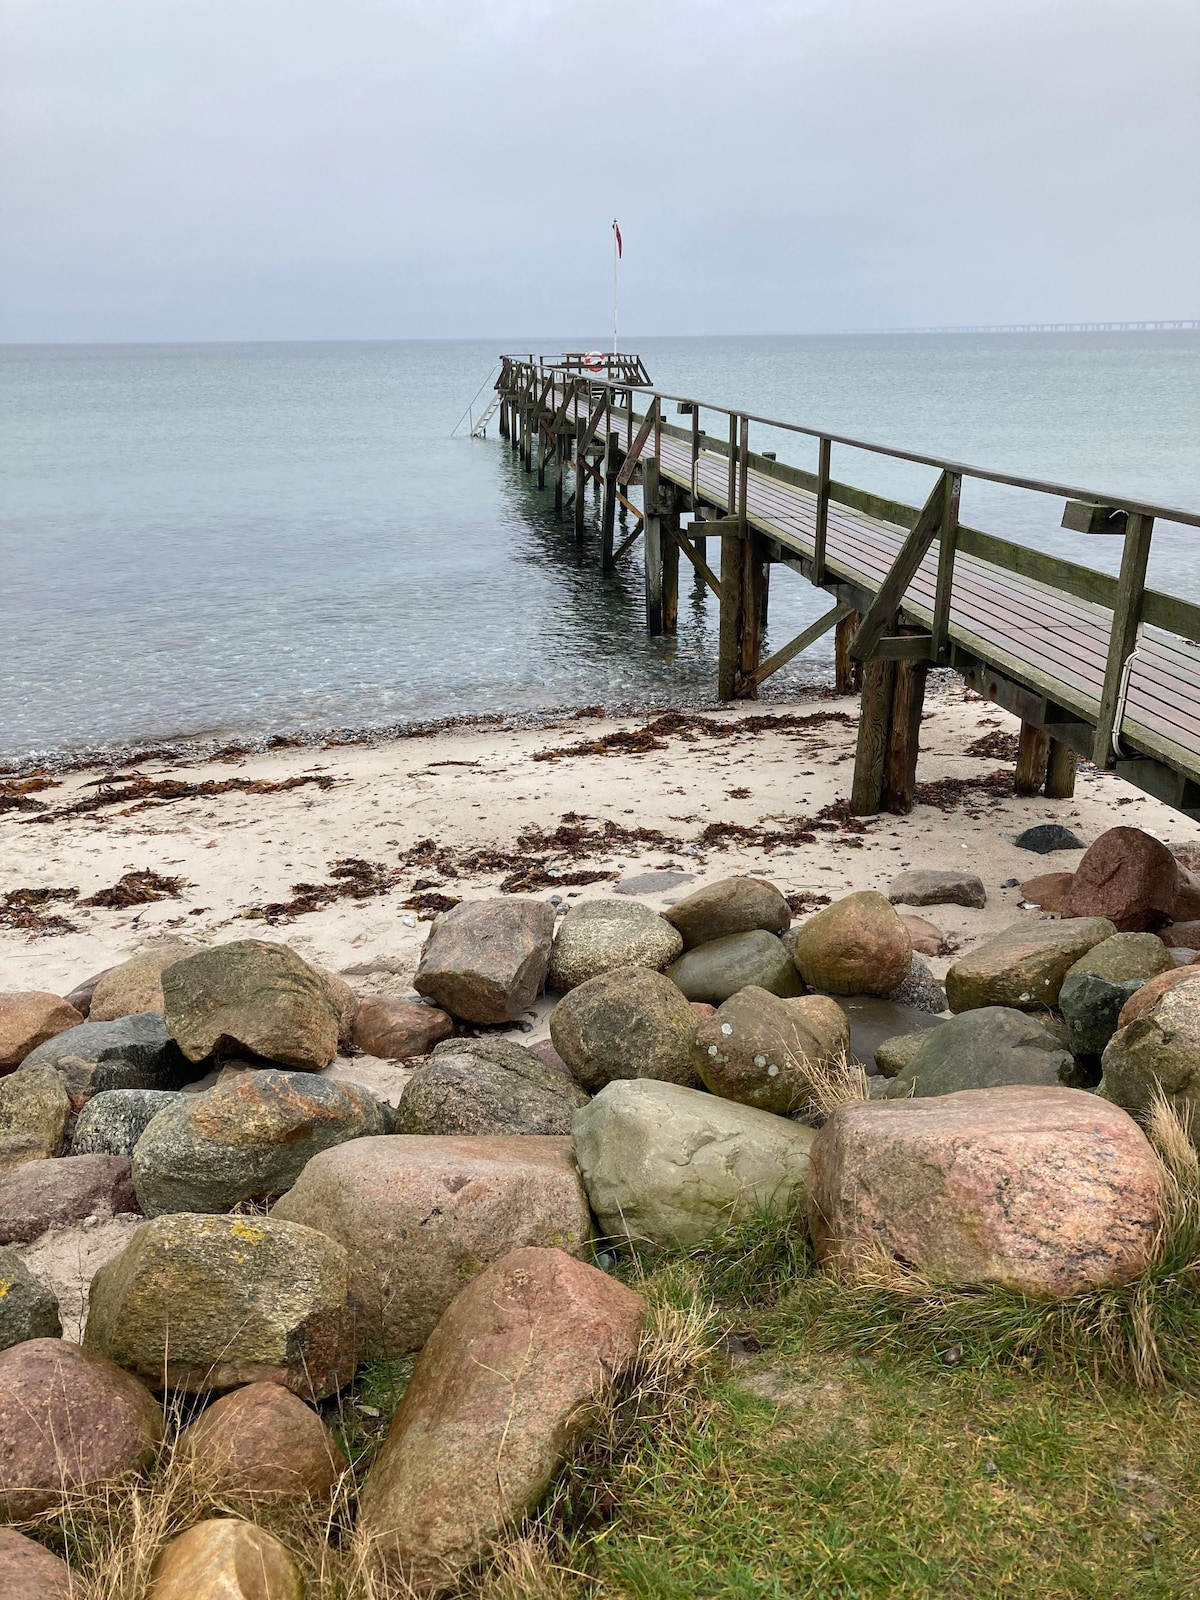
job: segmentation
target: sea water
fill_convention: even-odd
[[[495,433],[483,442],[453,428],[502,351],[586,348],[595,340],[5,347],[0,352],[0,755],[188,739],[401,724],[465,715],[583,706],[675,703],[712,695],[715,675],[716,605],[683,565],[678,636],[653,639],[646,634],[639,553],[612,575],[599,574],[596,506],[582,548]],[[1193,509],[1200,508],[1200,333],[844,336],[631,340],[660,388],[913,451]],[[965,480],[962,521],[1112,571],[1121,541],[1062,532],[1062,501]],[[835,446],[834,476],[920,504],[936,476],[930,470]],[[1200,530],[1159,523],[1149,579],[1158,588],[1200,600]],[[778,647],[828,606],[827,598],[785,568],[772,575],[770,648]],[[770,683],[777,694],[828,676],[832,642],[826,637]],[[812,467],[814,443],[755,425],[751,446]]]

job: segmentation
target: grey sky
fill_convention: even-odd
[[[611,217],[624,230],[623,327],[631,334],[784,332],[941,323],[1200,315],[1200,4],[1192,0],[377,0],[0,0],[5,101],[0,336],[10,340],[365,338],[602,332],[609,318]]]

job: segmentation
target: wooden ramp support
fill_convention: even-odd
[[[925,659],[875,659],[865,665],[851,805],[853,815],[873,815],[882,810],[903,815],[910,813],[914,804],[920,728],[928,663]]]

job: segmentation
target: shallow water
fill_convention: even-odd
[[[500,443],[449,435],[501,348],[528,348],[528,341],[170,346],[9,347],[0,352],[0,440],[4,452],[0,659],[0,752],[5,754],[150,740],[405,722],[474,713],[677,699],[711,692],[715,669],[715,606],[685,578],[678,639],[651,639],[644,633],[640,565],[601,580],[593,532],[582,552]],[[1191,507],[1200,506],[1200,334],[906,336],[636,340],[659,386],[911,449]],[[962,520],[1115,571],[1118,547],[1058,530],[1061,502],[968,483]],[[1159,587],[1200,599],[1199,531],[1159,525],[1150,579]],[[932,472],[837,449],[835,476],[920,500]],[[829,603],[786,570],[772,579],[772,640],[782,643]],[[825,676],[832,648],[826,639],[779,676],[777,688]],[[809,443],[755,428],[751,444],[811,465]]]

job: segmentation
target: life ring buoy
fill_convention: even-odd
[[[593,351],[586,354],[583,359],[583,364],[587,370],[595,372],[603,370],[605,363],[605,357],[601,351]]]

